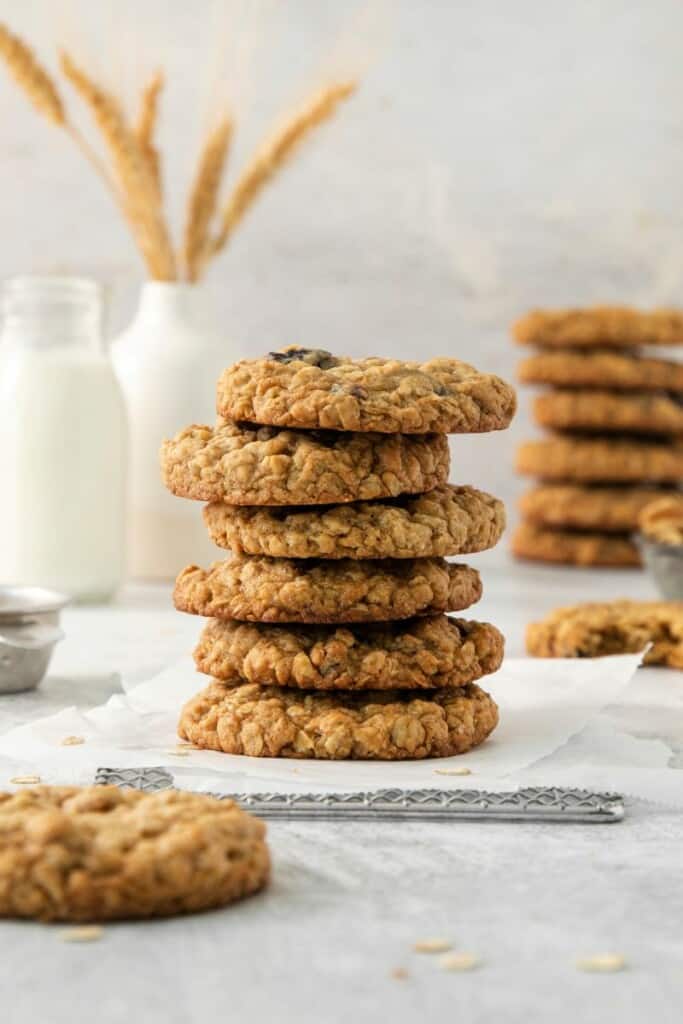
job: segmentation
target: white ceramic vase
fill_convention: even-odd
[[[151,282],[144,284],[134,321],[112,344],[112,359],[126,402],[130,436],[128,490],[128,573],[135,579],[170,580],[188,563],[204,564],[221,556],[209,541],[202,517],[202,504],[172,496],[160,482],[159,451],[163,439],[173,437],[184,425],[215,422],[215,386],[221,370],[236,358],[218,335],[202,327],[202,291],[197,285]]]

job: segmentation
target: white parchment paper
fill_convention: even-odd
[[[683,708],[683,673],[637,669],[641,655],[623,655],[594,660],[508,659],[500,671],[482,682],[499,704],[501,721],[494,735],[478,749],[455,758],[398,763],[301,761],[250,758],[197,750],[179,753],[176,727],[180,706],[207,682],[188,657],[90,711],[66,710],[15,729],[0,738],[0,781],[6,786],[15,774],[37,774],[46,782],[91,782],[97,767],[168,766],[183,787],[225,792],[305,790],[309,791],[371,789],[389,787],[485,788],[499,791],[533,783],[609,788],[670,802],[683,797],[683,775],[671,762]],[[82,745],[61,745],[66,736],[83,737]],[[467,767],[471,775],[446,774]],[[670,742],[655,738],[668,729]],[[671,718],[678,708],[678,726]]]

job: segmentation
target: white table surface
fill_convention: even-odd
[[[269,829],[274,865],[273,883],[264,894],[220,912],[169,921],[108,925],[99,941],[80,945],[61,941],[59,927],[10,922],[0,923],[0,1018],[8,1024],[55,1024],[94,1019],[103,1024],[125,1021],[165,1024],[221,1020],[333,1024],[386,1019],[399,1024],[432,1020],[604,1024],[608,1022],[680,1022],[683,1011],[683,814],[635,802],[623,824],[602,826],[477,824],[387,824],[275,823]],[[67,637],[54,659],[50,675],[37,693],[0,698],[0,731],[72,704],[85,708],[101,703],[119,688],[118,673],[148,674],[189,651],[202,624],[171,609],[168,587],[133,586],[111,606],[74,608],[63,616]],[[475,561],[483,572],[486,594],[475,614],[497,623],[507,633],[509,654],[523,654],[523,625],[559,604],[580,600],[654,596],[646,577],[638,572],[600,573],[514,565],[496,551]],[[477,953],[484,962],[478,971],[458,975],[440,970],[435,958],[411,952],[415,941],[432,936],[449,938],[458,950]],[[623,952],[631,964],[627,972],[590,976],[575,969],[576,958],[607,951]],[[405,967],[409,976],[401,981],[390,974],[395,967]]]

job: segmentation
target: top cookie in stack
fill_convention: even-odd
[[[378,359],[350,360],[320,350],[290,349],[229,367],[218,382],[218,425],[189,427],[161,448],[164,483],[177,495],[208,502],[204,517],[214,542],[233,556],[205,570],[191,565],[178,576],[174,598],[179,610],[210,617],[194,656],[200,670],[215,677],[183,710],[179,733],[201,747],[260,756],[400,759],[457,754],[481,742],[497,723],[496,704],[473,682],[500,665],[504,640],[492,625],[449,618],[443,613],[465,609],[482,593],[478,572],[465,565],[447,563],[445,556],[479,551],[496,544],[504,526],[504,509],[498,500],[471,487],[448,486],[449,458],[446,432],[476,432],[506,428],[515,410],[514,390],[505,383],[456,360],[443,359],[421,364]]]
[[[642,352],[646,346],[672,347],[683,344],[683,312],[663,309],[646,313],[623,307],[596,308],[530,312],[513,325],[513,336],[519,344],[537,347],[538,352],[519,363],[519,379],[524,383],[546,385],[553,389],[536,397],[532,407],[535,423],[554,432],[550,438],[521,444],[517,458],[517,472],[541,478],[541,484],[521,497],[522,521],[512,540],[513,550],[519,557],[582,565],[624,566],[640,564],[638,552],[630,537],[642,508],[659,495],[675,493],[683,476],[683,363]]]

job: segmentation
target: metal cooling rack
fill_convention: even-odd
[[[490,820],[516,822],[614,823],[622,820],[625,814],[623,799],[620,795],[550,787],[529,787],[515,792],[493,793],[477,790],[406,789],[386,789],[366,792],[309,794],[287,793],[212,794],[221,799],[232,799],[262,818],[274,820],[370,820],[469,821]],[[121,769],[100,767],[97,771],[95,782],[151,792],[174,788],[174,777],[165,767]]]

